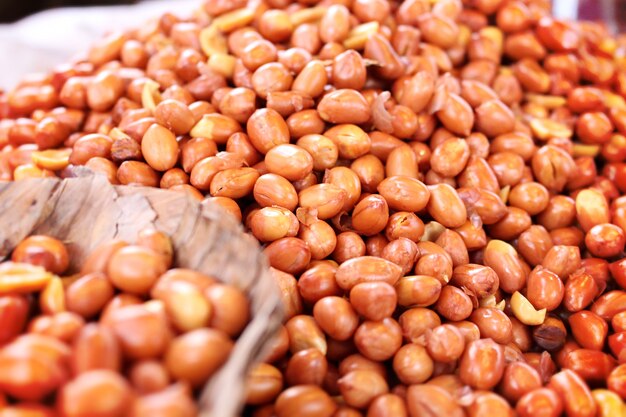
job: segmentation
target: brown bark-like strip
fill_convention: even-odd
[[[101,176],[86,176],[62,180],[54,179],[32,179],[8,183],[0,183],[0,260],[4,259],[21,240],[32,234],[45,234],[58,238],[67,244],[71,257],[71,269],[76,271],[88,254],[99,245],[116,237],[132,242],[140,230],[152,226],[170,235],[175,249],[176,266],[194,269],[243,289],[250,298],[253,318],[238,340],[229,360],[207,385],[201,397],[202,417],[231,417],[239,411],[245,391],[244,382],[245,375],[250,366],[262,359],[263,349],[281,323],[282,313],[278,291],[268,272],[268,265],[257,242],[244,232],[240,224],[219,208],[202,206],[183,193],[144,187],[112,186]]]

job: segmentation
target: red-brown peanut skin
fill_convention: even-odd
[[[351,259],[341,264],[337,270],[335,277],[338,285],[345,290],[349,290],[359,283],[366,282],[374,282],[379,281],[394,285],[400,278],[402,271],[398,265],[384,259],[370,256],[363,256]]]
[[[557,392],[563,402],[565,411],[568,415],[584,417],[594,417],[596,414],[597,406],[588,387],[582,379],[574,372],[570,370],[564,370],[553,375],[547,387]]]
[[[440,223],[447,227],[452,228],[459,227],[463,225],[467,218],[467,212],[465,206],[456,191],[450,186],[446,184],[438,184],[429,187],[430,193],[430,197],[427,208],[430,215]]]
[[[440,387],[425,384],[419,385],[410,385],[407,391],[407,403],[410,417],[426,416],[431,417],[439,416],[462,417],[465,415],[463,409],[447,391]]]
[[[530,392],[525,395],[517,402],[516,411],[520,417],[557,417],[561,416],[564,408],[562,399],[553,389],[545,388],[540,388]]]
[[[503,347],[490,339],[479,339],[468,344],[459,365],[459,375],[462,381],[474,388],[479,389],[490,389],[496,386],[503,376],[505,363]]]

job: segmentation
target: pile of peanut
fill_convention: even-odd
[[[265,363],[250,371],[244,414],[256,417],[440,416],[603,417],[623,415],[626,396],[626,196],[626,38],[610,34],[601,23],[559,21],[551,17],[548,0],[207,0],[190,19],[168,14],[133,31],[110,33],[84,56],[49,73],[27,77],[15,89],[0,95],[0,180],[75,176],[75,166],[86,166],[115,184],[159,187],[189,194],[204,204],[222,206],[263,244],[285,307],[285,321]],[[0,389],[14,401],[22,399],[0,382]],[[165,367],[166,378],[186,380]],[[124,416],[122,409],[98,417]]]
[[[172,417],[197,415],[198,409],[194,395],[228,359],[235,340],[248,323],[250,315],[248,298],[241,290],[189,269],[173,268],[174,252],[168,236],[155,230],[140,231],[135,245],[119,240],[113,240],[98,247],[90,254],[76,274],[68,275],[69,255],[66,245],[53,237],[38,235],[27,237],[12,252],[11,260],[0,264],[0,415],[21,417],[86,416]]]

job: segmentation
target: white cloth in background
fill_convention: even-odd
[[[52,9],[30,16],[12,24],[0,25],[0,89],[10,89],[26,74],[48,71],[56,65],[66,62],[77,53],[86,52],[93,42],[112,30],[140,27],[143,22],[167,12],[182,16],[188,16],[195,9],[201,5],[202,0],[152,0],[129,6],[118,6]]]

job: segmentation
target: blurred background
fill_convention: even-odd
[[[56,65],[66,62],[78,53],[86,52],[92,43],[107,33],[116,30],[138,27],[143,23],[166,12],[173,12],[181,16],[188,16],[202,4],[202,0],[145,0],[139,1],[125,0],[0,0],[0,21],[5,20],[0,25],[0,63],[0,89],[8,89],[17,84],[24,75],[36,72],[48,71]],[[21,18],[23,12],[27,14]]]
[[[86,6],[129,5],[139,3],[139,0],[30,0],[26,1],[4,0],[0,0],[0,22],[4,23],[13,22],[31,14],[44,10],[61,7]],[[572,17],[580,16],[589,19],[602,19],[604,14],[609,17],[619,15],[618,17],[626,17],[626,2],[618,0],[553,0],[553,5],[555,12],[563,16]],[[176,4],[177,0],[171,0],[171,4]],[[625,23],[623,19],[615,19]]]
[[[24,74],[48,70],[55,65],[65,62],[78,52],[85,51],[97,39],[108,31],[138,26],[144,21],[168,11],[181,15],[187,15],[202,4],[202,0],[4,0],[0,0],[0,61],[4,63],[0,68],[0,89],[7,89],[16,84]],[[626,0],[553,0],[553,12],[558,18],[571,19],[604,20],[614,31],[626,32]]]
[[[132,4],[138,2],[130,0],[40,0],[18,1],[9,1],[5,0],[0,2],[0,21],[5,23],[15,21],[21,18],[40,11],[53,8],[72,6],[84,6],[107,5]]]

